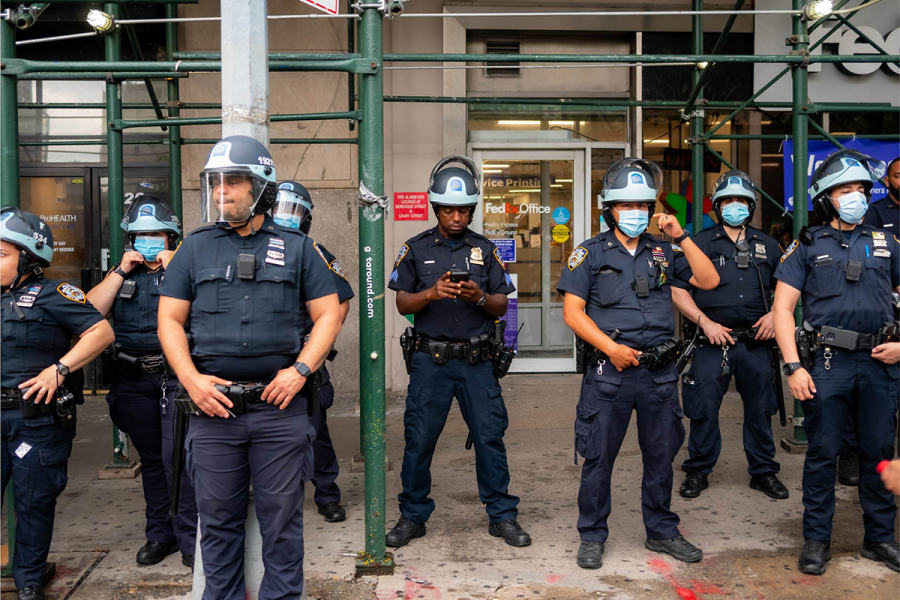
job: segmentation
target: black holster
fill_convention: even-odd
[[[797,346],[801,366],[809,372],[814,368],[816,352],[818,348],[817,341],[817,335],[814,329],[808,321],[804,321],[803,326],[795,328],[795,342]]]
[[[506,320],[501,320],[494,324],[493,338],[485,341],[492,342],[491,357],[494,363],[493,375],[498,379],[502,379],[508,372],[511,366],[513,359],[517,356],[517,352],[514,347],[505,343],[505,338]]]
[[[413,327],[407,327],[403,334],[400,337],[400,344],[404,361],[405,363],[407,374],[411,374],[411,369],[413,356],[416,351],[416,341],[417,335]]]
[[[321,388],[323,384],[323,375],[321,369],[311,372],[304,386],[307,394],[308,404],[308,416],[315,417],[319,415],[321,411],[320,402],[320,398]]]
[[[188,395],[182,384],[177,385],[175,397],[176,405],[173,441],[172,474],[170,490],[170,516],[177,516],[179,509],[180,501],[181,481],[184,467],[186,450],[185,443],[190,413],[185,411],[184,400],[193,405],[193,409],[199,410]]]

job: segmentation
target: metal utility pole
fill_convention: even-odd
[[[184,227],[182,200],[182,185],[181,134],[180,126],[169,126],[169,178],[170,204]],[[179,95],[179,79],[173,78],[167,82],[168,118],[178,118],[181,110],[176,106],[180,102]],[[166,61],[172,61],[178,45],[178,23],[171,22],[165,24],[166,38]],[[177,6],[173,4],[167,4],[165,8],[166,19],[177,18]]]
[[[243,135],[252,137],[269,147],[269,109],[267,7],[266,1],[221,0],[222,112],[222,136]]]
[[[703,88],[699,86],[702,73],[698,62],[692,72],[692,85],[696,92],[696,101],[701,107],[692,107],[690,114],[692,153],[691,163],[692,179],[692,231],[694,236],[702,230],[704,212],[703,202],[705,187],[703,164],[704,156],[704,146],[701,139],[704,130],[705,112],[702,107],[703,93]],[[695,14],[692,18],[692,53],[696,55],[703,54],[703,15]],[[703,10],[703,0],[692,0],[692,10],[697,11]]]

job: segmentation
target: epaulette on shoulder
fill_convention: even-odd
[[[190,237],[202,232],[212,230],[216,228],[216,224],[207,224],[199,227],[193,230],[187,234],[187,237]]]
[[[423,231],[409,239],[406,243],[407,245],[414,242],[422,240],[428,238],[432,235],[433,231],[431,228],[427,230]]]

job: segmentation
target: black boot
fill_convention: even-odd
[[[681,535],[677,535],[676,537],[665,540],[655,540],[647,539],[644,546],[649,550],[661,553],[665,553],[681,561],[690,563],[699,562],[703,555],[701,550],[689,542]]]
[[[859,486],[859,452],[858,448],[843,446],[839,455],[837,471],[839,483],[848,486]]]
[[[390,547],[397,548],[404,546],[412,539],[422,537],[426,534],[426,527],[424,523],[417,523],[404,516],[402,516],[392,530],[386,536],[386,545]]]
[[[508,545],[516,547],[523,547],[531,544],[531,537],[518,524],[515,518],[495,524],[491,523],[489,526],[489,534],[494,537],[502,537]]]
[[[153,541],[148,541],[138,552],[136,558],[137,562],[144,565],[154,565],[159,563],[167,556],[179,551],[178,543],[171,543],[171,544]]]
[[[584,569],[599,569],[602,565],[602,556],[604,552],[604,542],[600,542],[582,541],[578,550],[576,562],[578,566]]]
[[[326,522],[340,522],[345,520],[346,516],[345,511],[339,503],[333,502],[320,507],[318,509],[319,514],[324,516]]]
[[[890,569],[896,572],[900,572],[900,548],[897,541],[882,542],[880,543],[876,542],[864,541],[861,553],[863,557],[872,560],[881,561]]]
[[[685,479],[681,485],[679,492],[682,497],[687,498],[695,498],[699,496],[701,492],[709,487],[707,475],[694,470],[687,472]]]
[[[45,598],[42,586],[28,586],[17,590],[17,596],[18,600],[44,600]]]
[[[826,563],[831,560],[830,541],[805,540],[804,548],[798,560],[798,567],[801,572],[806,574],[819,575],[823,574],[826,569]]]
[[[182,564],[187,567],[188,566],[193,574],[194,568],[194,562],[195,554],[182,554]]]
[[[750,487],[755,490],[763,491],[769,497],[777,500],[789,498],[789,493],[787,489],[777,477],[774,473],[768,473],[763,475],[751,476]]]

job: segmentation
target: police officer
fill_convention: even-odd
[[[507,295],[515,290],[497,249],[489,239],[468,229],[478,202],[480,176],[474,163],[466,157],[450,156],[439,161],[431,173],[428,194],[439,225],[408,240],[400,249],[388,288],[395,290],[398,311],[404,315],[415,315],[416,337],[410,364],[410,379],[404,420],[406,442],[401,476],[403,489],[398,498],[402,516],[386,537],[386,545],[397,548],[426,533],[425,525],[436,505],[429,495],[431,488],[430,467],[436,444],[447,417],[455,395],[474,442],[479,496],[489,516],[489,534],[515,547],[529,546],[531,538],[516,521],[518,498],[507,492],[510,480],[503,437],[509,420],[493,365],[479,348],[478,336],[489,336],[495,320],[507,313]],[[464,168],[444,166],[453,163],[461,164]],[[472,360],[466,359],[472,350]]]
[[[141,195],[134,200],[121,223],[133,249],[126,252],[121,261],[102,282],[88,293],[88,300],[105,316],[112,314],[116,340],[112,352],[110,392],[107,396],[111,418],[118,428],[129,435],[141,457],[146,520],[146,543],[137,553],[136,562],[146,565],[158,564],[168,555],[181,550],[183,564],[192,568],[196,538],[197,514],[194,492],[186,473],[182,475],[180,510],[174,520],[169,514],[169,482],[172,477],[173,436],[175,408],[173,400],[178,380],[169,375],[157,334],[157,312],[159,300],[159,287],[181,231],[177,216],[166,202],[154,195]]]
[[[276,199],[276,175],[271,157],[262,143],[245,136],[230,136],[216,143],[201,174],[201,217],[207,224],[190,233],[171,259],[160,291],[159,336],[166,356],[201,415],[191,419],[187,440],[187,465],[195,490],[199,516],[206,600],[243,600],[247,594],[244,577],[244,531],[251,478],[262,540],[262,557],[265,568],[259,599],[297,598],[303,591],[303,483],[311,473],[313,431],[308,418],[309,392],[300,393],[311,373],[320,367],[340,329],[340,310],[331,273],[315,251],[312,240],[300,231],[279,226],[266,214]],[[305,346],[302,334],[307,312],[314,325]],[[189,349],[184,327],[189,321],[194,345]]]
[[[705,340],[696,348],[691,368],[683,377],[682,395],[685,414],[691,421],[688,459],[681,465],[686,477],[680,488],[681,497],[696,498],[708,485],[708,475],[712,472],[720,453],[719,409],[733,375],[744,406],[743,444],[748,463],[751,487],[774,499],[786,499],[790,493],[777,477],[780,467],[775,460],[776,449],[770,419],[777,409],[774,368],[780,368],[773,361],[769,340],[774,339],[774,327],[769,302],[776,282],[772,277],[781,254],[779,244],[764,232],[749,225],[756,207],[758,193],[750,177],[737,169],[724,173],[716,183],[711,199],[719,224],[696,235],[695,243],[708,256],[719,273],[720,285],[711,291],[693,290],[693,297],[676,282],[672,294],[675,305],[684,316],[701,327]]]
[[[683,413],[678,400],[671,281],[677,278],[706,291],[718,284],[717,272],[700,248],[682,230],[675,217],[653,212],[663,176],[658,166],[650,160],[625,158],[612,165],[604,176],[602,191],[602,213],[608,229],[575,248],[564,267],[557,290],[564,295],[564,320],[576,335],[603,354],[585,370],[575,426],[576,451],[584,457],[578,501],[581,544],[577,556],[578,567],[600,569],[608,531],[607,520],[611,510],[610,477],[633,411],[637,411],[638,437],[643,459],[642,509],[647,538],[644,546],[653,551],[665,553],[685,562],[700,561],[703,552],[678,533],[679,518],[670,508],[673,478],[672,461],[684,441]],[[652,214],[662,232],[675,239],[675,245],[645,233]]]
[[[900,287],[900,245],[892,234],[862,224],[871,190],[884,168],[881,163],[852,149],[833,153],[814,171],[810,193],[815,211],[825,224],[804,230],[782,255],[774,303],[776,337],[785,361],[784,369],[792,394],[803,403],[808,444],[803,473],[803,535],[806,543],[798,561],[800,572],[822,575],[831,556],[832,521],[835,509],[835,465],[846,421],[853,419],[857,425],[860,454],[859,496],[864,515],[865,533],[861,556],[882,562],[894,571],[900,569],[898,545],[894,537],[895,499],[882,485],[875,468],[880,461],[893,458],[897,421],[898,365],[889,365],[891,344],[875,345],[874,336],[885,322],[892,321],[891,290]],[[793,310],[802,294],[804,319],[813,331],[804,337],[819,342],[813,361],[802,365],[795,339]]]
[[[316,437],[313,444],[314,468],[311,480],[315,488],[314,499],[320,513],[327,522],[340,522],[346,519],[345,509],[340,505],[341,493],[336,481],[339,474],[339,465],[327,427],[326,410],[334,404],[334,388],[327,368],[323,366],[320,370],[322,381],[319,397],[320,413],[309,418],[316,431]],[[308,190],[297,182],[285,181],[278,186],[277,200],[273,212],[273,220],[280,226],[301,230],[308,235],[311,227],[313,203]],[[349,310],[350,301],[355,295],[337,260],[322,244],[314,243],[313,247],[331,271],[339,295],[341,322],[345,320]],[[307,313],[302,335],[310,334],[313,324]]]
[[[67,418],[68,410],[57,411],[58,393],[73,385],[69,392],[82,396],[81,383],[74,373],[99,355],[113,340],[112,328],[86,299],[83,291],[68,283],[44,278],[41,268],[50,266],[53,253],[53,238],[49,227],[36,215],[8,206],[0,210],[0,283],[2,287],[2,360],[0,364],[2,424],[2,490],[4,494],[11,478],[14,484],[17,527],[12,569],[19,600],[40,600],[44,598],[43,578],[53,531],[56,500],[67,484],[67,465],[75,432],[74,414]],[[74,335],[80,337],[75,346],[70,345]]]

